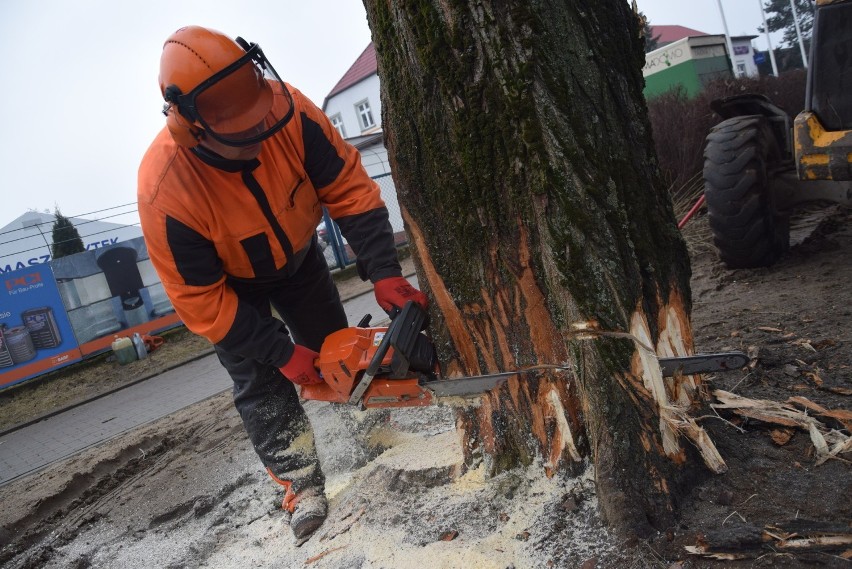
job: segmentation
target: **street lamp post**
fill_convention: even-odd
[[[774,54],[774,50],[771,41],[766,19],[765,12],[763,4],[763,0],[758,0],[760,7],[763,20],[763,25],[768,47],[773,73],[777,78],[779,74]]]
[[[800,27],[798,20],[798,15],[795,6],[794,0],[789,0],[796,32],[801,53],[803,64],[806,69],[808,68],[808,62],[802,37]]]
[[[721,0],[716,0],[722,21],[729,57],[731,64],[734,77],[738,77],[740,75],[735,63],[734,58],[733,46],[731,38],[729,34],[727,25]]]

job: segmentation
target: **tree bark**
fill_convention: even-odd
[[[504,2],[500,0],[365,0],[378,58],[385,138],[420,281],[432,302],[432,333],[447,377],[517,369],[538,364],[570,364],[571,372],[549,372],[517,380],[483,397],[480,406],[460,412],[458,419],[470,467],[483,460],[488,474],[540,460],[548,474],[576,471],[590,458],[594,462],[602,513],[613,526],[639,536],[669,525],[681,489],[698,461],[682,434],[699,443],[707,463],[724,468],[709,439],[685,414],[700,398],[700,377],[662,378],[655,356],[692,354],[688,256],[658,172],[642,90],[644,54],[637,19],[624,0],[592,2]]]

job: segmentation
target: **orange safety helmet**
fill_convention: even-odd
[[[287,124],[293,113],[292,95],[267,60],[257,44],[250,44],[241,38],[232,39],[218,31],[196,26],[188,26],[179,29],[166,40],[160,62],[159,86],[166,102],[163,111],[167,118],[167,126],[175,141],[182,146],[193,147],[205,136],[209,136],[221,143],[230,146],[249,146],[270,137]]]

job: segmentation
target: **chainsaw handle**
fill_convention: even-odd
[[[375,376],[382,362],[390,347],[391,333],[397,321],[395,320],[391,322],[378,346],[365,371],[365,374],[370,376],[371,378]]]

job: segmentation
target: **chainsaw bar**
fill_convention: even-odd
[[[542,371],[546,369],[568,370],[568,366],[536,366],[527,369],[451,379],[445,379],[421,382],[421,387],[429,390],[437,397],[461,397],[479,395],[500,386],[513,376],[523,375]],[[663,376],[672,376],[676,374],[689,375],[722,371],[729,371],[745,367],[749,362],[748,356],[742,352],[723,352],[680,357],[659,358],[659,362]]]
[[[743,368],[749,364],[750,359],[745,353],[737,351],[729,352],[701,354],[690,356],[659,358],[659,363],[664,377],[671,377],[678,373],[685,375],[729,371]]]
[[[475,395],[479,395],[500,386],[507,381],[509,377],[533,372],[531,371],[524,371],[506,372],[453,379],[437,380],[424,382],[420,384],[423,388],[430,390],[436,397],[461,397]]]

